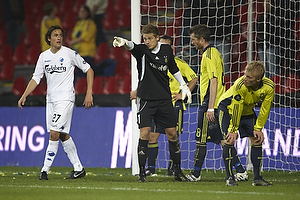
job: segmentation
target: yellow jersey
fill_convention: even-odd
[[[40,38],[41,48],[42,52],[50,48],[50,46],[46,43],[45,38],[45,36],[48,30],[51,26],[57,25],[61,26],[61,22],[60,18],[56,17],[55,18],[51,18],[47,16],[46,16],[42,19],[40,29]]]
[[[174,57],[174,59],[184,79],[189,82],[194,79],[198,77],[197,76],[196,74],[185,61],[177,57]],[[180,89],[180,85],[179,83],[172,74],[168,71],[169,81],[169,85],[171,93],[179,93]],[[185,105],[183,102],[183,106],[184,110],[186,110]],[[173,105],[175,105],[175,101],[173,101]]]
[[[87,56],[94,57],[96,53],[96,41],[95,43],[96,37],[96,32],[97,30],[96,25],[92,19],[89,19],[85,20],[81,20],[77,21],[72,33],[72,40],[73,40],[80,37],[84,39],[83,41],[78,43],[73,46],[73,49],[78,52],[81,56]]]
[[[253,130],[261,131],[266,122],[268,118],[271,107],[274,97],[274,90],[275,86],[273,81],[265,77],[263,77],[257,90],[254,90],[250,87],[244,86],[244,76],[236,80],[233,86],[232,86],[220,97],[219,104],[227,106],[228,111],[231,116],[231,119],[228,131],[232,133],[236,133],[238,129],[241,117],[242,116],[250,115],[254,114],[253,108],[258,102],[262,101],[260,111]]]
[[[225,88],[224,67],[223,59],[220,53],[216,48],[211,45],[210,45],[204,49],[204,51],[202,55],[200,75],[200,94],[201,106],[205,101],[208,105],[209,99],[210,87],[210,79],[214,78],[214,77],[218,79],[217,93],[215,101],[214,108],[217,108],[219,99],[224,92],[225,92]]]

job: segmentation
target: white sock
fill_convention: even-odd
[[[69,139],[63,142],[62,141],[63,148],[64,146],[64,151],[65,151],[70,161],[73,165],[74,169],[74,171],[81,171],[83,168],[78,156],[77,151],[75,144],[72,139],[71,136]]]
[[[50,169],[50,167],[51,167],[55,157],[56,157],[57,151],[58,151],[59,141],[53,141],[49,140],[49,143],[47,148],[45,157],[44,161],[44,165],[41,171],[46,171],[47,173],[47,175]]]

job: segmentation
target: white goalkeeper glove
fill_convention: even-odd
[[[187,97],[186,96],[188,97],[187,103],[189,104],[193,103],[192,102],[191,92],[188,86],[186,85],[188,84],[183,84],[185,85],[181,85],[180,87],[182,94],[182,98],[183,100]]]
[[[124,39],[125,38],[117,37],[115,35],[113,42],[113,47],[121,47],[125,45],[128,45],[128,40]]]

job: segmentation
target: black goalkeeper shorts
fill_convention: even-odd
[[[183,130],[183,111],[184,113],[183,106],[183,101],[181,100],[175,102],[174,109],[176,117],[177,124],[176,126],[176,130],[178,134],[181,134]],[[155,124],[153,119],[153,121],[151,125],[151,132],[165,134],[165,129],[162,127]]]
[[[139,128],[147,127],[151,127],[152,121],[152,119],[157,126],[167,128],[176,127],[177,122],[176,119],[176,114],[175,114],[171,99],[167,100],[152,100],[150,101],[137,98],[137,121]]]

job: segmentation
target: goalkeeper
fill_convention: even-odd
[[[182,133],[183,125],[183,111],[186,110],[184,102],[182,99],[182,95],[180,91],[179,83],[175,79],[173,75],[168,71],[169,80],[169,84],[172,96],[173,104],[176,115],[177,121],[177,125],[176,129],[178,135]],[[148,167],[146,171],[146,175],[155,175],[155,170],[158,153],[158,139],[161,133],[166,134],[163,128],[159,127],[152,123],[148,148],[149,148],[148,157]],[[198,80],[198,78],[194,71],[192,70],[186,62],[179,58],[175,56],[175,61],[184,79],[188,81],[188,86],[191,92],[193,90]],[[161,36],[159,41],[162,43],[171,45],[173,49],[173,38],[168,35]],[[173,163],[172,159],[170,159],[167,176],[173,176]],[[130,93],[131,100],[136,98],[136,89]]]
[[[232,153],[236,151],[234,145],[238,135],[237,130],[239,130],[240,138],[249,137],[251,141],[251,161],[253,165],[253,169],[254,177],[252,185],[255,186],[271,186],[272,184],[264,180],[261,175],[262,158],[263,158],[262,144],[264,139],[264,135],[262,129],[266,122],[269,114],[274,96],[274,82],[264,76],[265,68],[263,64],[257,61],[253,61],[245,67],[245,75],[236,80],[233,86],[220,97],[218,109],[220,126],[225,139],[225,144],[223,148],[223,155],[227,176],[226,185],[233,186],[237,186],[232,171]],[[258,118],[253,109],[256,104],[261,101],[262,102]]]
[[[200,24],[192,27],[190,30],[191,41],[194,46],[203,53],[202,54],[200,77],[200,94],[201,106],[199,107],[198,122],[198,127],[195,134],[196,146],[194,157],[194,169],[186,177],[193,182],[201,181],[201,169],[207,153],[207,142],[212,142],[217,144],[221,143],[223,146],[223,139],[218,122],[217,109],[218,101],[221,95],[225,92],[224,69],[224,65],[222,57],[219,51],[209,43],[210,39],[210,31],[207,26]],[[241,163],[237,155],[237,152],[233,152],[233,160],[236,171],[236,180],[248,180],[248,175]]]
[[[169,141],[169,148],[170,154],[173,160],[175,173],[174,177],[176,181],[188,181],[181,169],[181,154],[180,147],[176,130],[176,118],[173,107],[171,94],[169,86],[169,78],[167,74],[168,70],[169,70],[180,84],[180,87],[182,91],[182,99],[188,98],[188,103],[191,103],[191,93],[180,72],[175,62],[173,52],[171,46],[159,42],[159,31],[157,27],[151,24],[143,26],[142,31],[143,44],[136,44],[133,42],[119,37],[115,37],[113,44],[114,47],[124,47],[131,52],[136,59],[137,63],[138,77],[137,100],[137,121],[140,131],[140,137],[138,145],[139,178],[139,182],[147,182],[145,171],[145,166],[148,153],[148,146],[152,120],[158,125],[165,128],[165,131]]]

